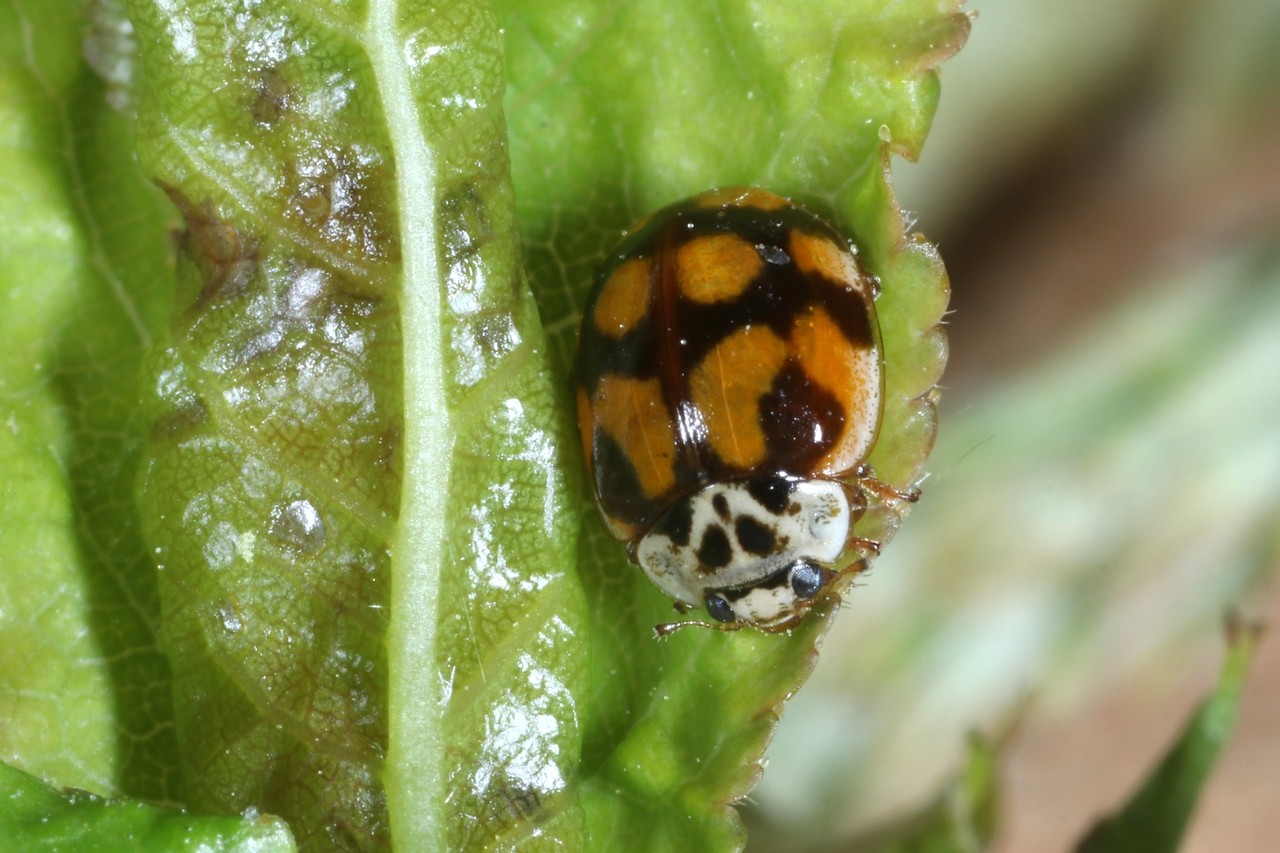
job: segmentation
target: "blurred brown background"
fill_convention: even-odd
[[[860,832],[926,804],[955,767],[966,730],[996,728],[1021,706],[1024,713],[1003,759],[1001,828],[996,848],[1003,853],[1068,849],[1097,817],[1122,803],[1213,685],[1222,652],[1220,621],[1228,606],[1273,624],[1254,664],[1236,734],[1203,797],[1184,849],[1192,853],[1280,850],[1280,275],[1280,3],[1275,0],[1081,0],[978,0],[971,40],[944,68],[942,105],[920,163],[895,167],[900,202],[919,215],[918,229],[940,245],[953,282],[952,342],[938,444],[920,506],[839,616],[812,681],[788,708],[752,811],[752,850],[854,850]]]

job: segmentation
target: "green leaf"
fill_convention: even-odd
[[[658,644],[651,628],[671,612],[588,509],[566,391],[574,321],[599,256],[631,220],[660,204],[716,184],[757,183],[799,199],[847,228],[885,289],[879,304],[889,369],[887,414],[875,461],[882,478],[903,486],[917,477],[933,438],[933,388],[943,364],[946,281],[934,249],[907,233],[887,183],[888,154],[916,154],[938,97],[935,65],[962,43],[968,24],[953,2],[814,4],[807,14],[734,5],[601,9],[597,4],[327,3],[126,0],[137,48],[108,3],[94,6],[94,76],[78,57],[86,23],[77,6],[17,2],[3,10],[3,99],[14,155],[3,163],[5,336],[3,456],[3,635],[23,656],[3,662],[4,755],[58,782],[232,815],[250,808],[284,816],[302,848],[496,849],[633,845],[719,850],[742,842],[732,803],[754,784],[777,713],[810,669],[832,606],[788,637],[687,632]],[[137,109],[137,158],[169,200],[138,179],[128,118],[106,102]],[[864,533],[888,539],[897,516],[869,516]],[[168,254],[176,221],[176,288]]]
[[[884,285],[878,305],[888,366],[889,400],[880,442],[872,459],[883,478],[903,486],[916,479],[933,439],[933,392],[945,355],[945,339],[937,327],[947,300],[945,276],[933,248],[906,233],[885,172],[889,151],[914,157],[923,141],[939,90],[935,65],[961,45],[969,25],[954,3],[814,3],[768,7],[743,3],[545,4],[504,3],[510,86],[507,99],[518,216],[530,274],[559,367],[568,370],[577,316],[597,262],[628,225],[659,206],[715,185],[754,184],[791,196],[836,220],[856,238],[864,260]],[[652,625],[672,619],[670,605],[627,560],[594,517],[583,530],[579,570],[591,604],[591,695],[581,706],[587,819],[593,845],[721,850],[742,843],[742,831],[730,804],[750,790],[761,771],[761,757],[783,702],[806,679],[830,613],[817,615],[788,637],[684,631],[659,644],[650,639]],[[864,519],[867,533],[887,540],[898,519],[887,514]]]
[[[139,0],[129,6],[139,34],[145,86],[139,105],[139,144],[145,167],[173,198],[186,220],[174,317],[148,368],[155,430],[140,495],[149,542],[156,548],[189,804],[227,812],[253,806],[287,816],[303,847],[381,847],[392,833],[405,849],[460,849],[527,817],[523,810],[554,811],[578,760],[575,696],[584,666],[574,652],[584,608],[570,566],[576,520],[565,493],[560,455],[565,446],[536,313],[518,268],[500,103],[502,62],[499,24],[482,3],[404,4],[377,0],[359,11],[340,4],[265,3],[245,14],[236,3],[153,4]],[[559,831],[572,838],[572,812]]]
[[[133,163],[131,119],[106,104],[103,82],[84,65],[84,33],[90,25],[78,0],[16,1],[0,6],[0,126],[5,127],[0,167],[0,408],[0,650],[0,758],[44,777],[104,794],[124,792],[154,800],[171,799],[176,760],[165,660],[156,639],[159,617],[153,566],[147,558],[130,496],[146,427],[137,406],[136,379],[152,325],[165,309],[166,204]]]
[[[243,851],[257,853],[285,853],[296,849],[286,824],[277,818],[247,814],[240,816],[198,816],[147,805],[134,801],[105,799],[81,790],[55,791],[35,777],[0,762],[0,831],[6,839],[20,840],[24,850],[74,850],[78,853],[112,853],[123,850],[190,851],[204,853],[219,851]]]
[[[1202,786],[1234,729],[1247,671],[1263,629],[1233,617],[1228,626],[1228,650],[1216,688],[1191,717],[1182,733],[1141,787],[1117,813],[1100,821],[1076,847],[1082,853],[1104,853],[1139,850],[1160,853],[1177,850],[1194,810]]]

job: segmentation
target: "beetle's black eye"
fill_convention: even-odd
[[[705,596],[705,604],[707,612],[718,621],[727,623],[735,621],[736,617],[729,603],[720,595],[714,593],[710,593]]]
[[[796,595],[802,599],[812,598],[821,590],[824,580],[824,573],[820,567],[808,562],[800,561],[792,567],[790,580],[792,588]]]

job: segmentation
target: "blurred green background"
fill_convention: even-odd
[[[943,70],[943,102],[920,163],[894,166],[900,200],[946,258],[953,285],[952,353],[943,395],[940,436],[922,501],[874,569],[849,596],[810,682],[788,706],[748,813],[752,851],[857,849],[868,828],[924,806],[956,771],[966,731],[995,731],[1018,717],[1001,761],[999,851],[1063,850],[1132,791],[1211,685],[1222,653],[1222,616],[1229,607],[1273,623],[1254,664],[1236,734],[1205,792],[1184,848],[1187,852],[1272,850],[1280,830],[1280,642],[1273,625],[1280,620],[1280,1],[1272,0],[1081,0],[977,0],[971,41]]]

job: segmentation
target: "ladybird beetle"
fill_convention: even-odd
[[[683,613],[703,606],[715,623],[685,621],[656,626],[659,636],[689,624],[732,630],[747,625],[772,633],[791,629],[851,571],[835,567],[848,548],[874,554],[878,545],[852,533],[872,494],[889,504],[916,498],[879,482],[864,463],[877,438],[883,398],[883,359],[874,304],[877,285],[860,268],[850,243],[825,221],[783,197],[758,189],[712,190],[664,208],[633,227],[605,261],[584,309],[576,366],[579,426],[596,503],[612,536],[628,545],[628,554]]]

